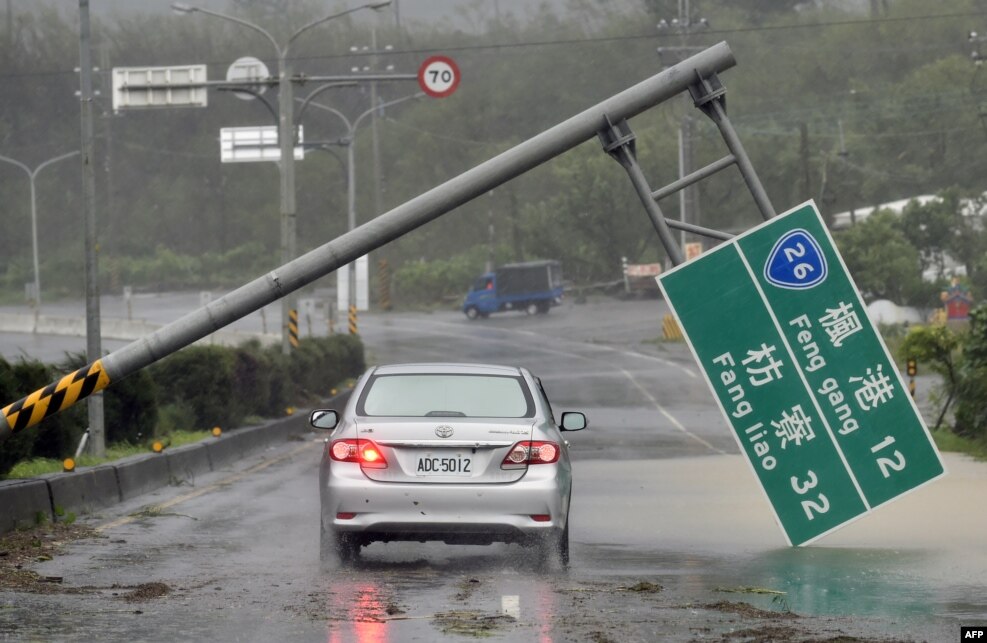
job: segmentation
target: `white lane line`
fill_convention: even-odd
[[[634,377],[631,373],[624,369],[605,362],[599,357],[594,357],[561,350],[550,349],[531,345],[528,349],[536,352],[560,355],[597,363],[603,362],[605,367],[621,372],[655,407],[676,429],[718,454],[726,454],[726,452],[714,446],[701,437],[691,432],[658,402]],[[431,330],[427,327],[442,326],[451,326],[459,328],[459,325],[445,322],[436,322],[415,320],[411,322],[425,328],[417,331],[425,334],[446,336],[453,334],[461,337],[470,338],[467,334],[461,332],[455,333],[447,333],[439,330]],[[484,341],[494,343],[511,343],[510,340],[485,337]],[[526,331],[514,331],[502,329],[490,329],[521,334],[536,334]],[[623,353],[613,348],[590,345],[585,346]],[[680,365],[668,362],[671,365],[683,370],[689,371]],[[659,361],[666,361],[655,357]]]
[[[518,595],[503,595],[501,602],[501,613],[511,617],[516,620],[520,620],[520,604]]]
[[[628,356],[657,362],[684,372],[689,378],[697,379],[697,374],[693,369],[665,358],[603,345],[554,337],[531,331],[488,327],[483,330],[536,337],[548,337],[560,343],[575,344],[585,349],[614,352]],[[446,326],[462,330],[462,325],[448,322],[416,320],[411,320],[411,323],[433,326]],[[578,356],[584,359],[596,359],[583,356]],[[468,337],[463,333],[457,333],[461,336]]]
[[[708,448],[717,453],[726,455],[726,452],[714,446],[701,437],[691,432],[664,408],[630,373],[623,369],[620,369],[626,376],[641,392],[644,396],[648,398],[660,413],[669,420],[672,425],[681,432]]]

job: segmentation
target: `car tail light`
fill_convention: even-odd
[[[502,468],[514,468],[525,465],[557,463],[559,455],[559,447],[555,442],[537,441],[523,441],[515,444],[502,462]]]
[[[387,462],[380,449],[372,440],[362,439],[342,439],[332,442],[329,451],[331,459],[342,462],[350,462],[359,463],[362,467],[383,469],[387,467]]]

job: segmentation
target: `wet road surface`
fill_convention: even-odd
[[[590,429],[571,436],[575,480],[570,571],[544,570],[519,546],[462,547],[412,543],[372,544],[351,569],[318,564],[317,466],[321,435],[284,445],[233,469],[170,487],[86,521],[101,528],[100,537],[73,543],[65,554],[35,567],[41,574],[64,579],[50,595],[0,592],[0,636],[18,640],[64,640],[88,637],[115,640],[223,640],[430,641],[483,637],[516,641],[797,640],[853,636],[877,639],[945,641],[958,639],[960,625],[987,623],[987,518],[977,505],[987,491],[987,465],[948,455],[948,476],[803,549],[787,548],[767,504],[684,346],[641,342],[658,336],[664,307],[660,302],[601,303],[565,307],[546,316],[501,315],[473,323],[454,313],[371,315],[360,321],[370,363],[427,360],[486,361],[526,365],[543,379],[556,411],[584,409],[590,417]]]

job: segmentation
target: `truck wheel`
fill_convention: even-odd
[[[526,305],[525,312],[529,315],[533,315],[540,312],[539,305],[535,302],[531,302]]]
[[[474,306],[470,306],[465,310],[465,314],[469,320],[476,320],[480,315],[478,309]]]
[[[537,312],[540,314],[547,314],[551,308],[550,302],[546,301],[540,301],[537,306]]]

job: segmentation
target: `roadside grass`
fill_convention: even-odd
[[[30,478],[45,474],[61,472],[63,468],[63,461],[49,458],[34,458],[19,463],[12,468],[8,474],[0,479],[11,479]],[[105,457],[99,458],[89,455],[81,455],[75,463],[77,467],[95,466],[135,455],[151,453],[150,445],[113,444],[107,447]],[[206,431],[174,431],[166,436],[156,439],[167,447],[176,447],[197,442],[211,437],[211,433]]]
[[[968,455],[979,461],[987,461],[987,441],[980,439],[971,439],[955,435],[948,430],[940,430],[932,432],[933,439],[940,451],[957,452]]]

